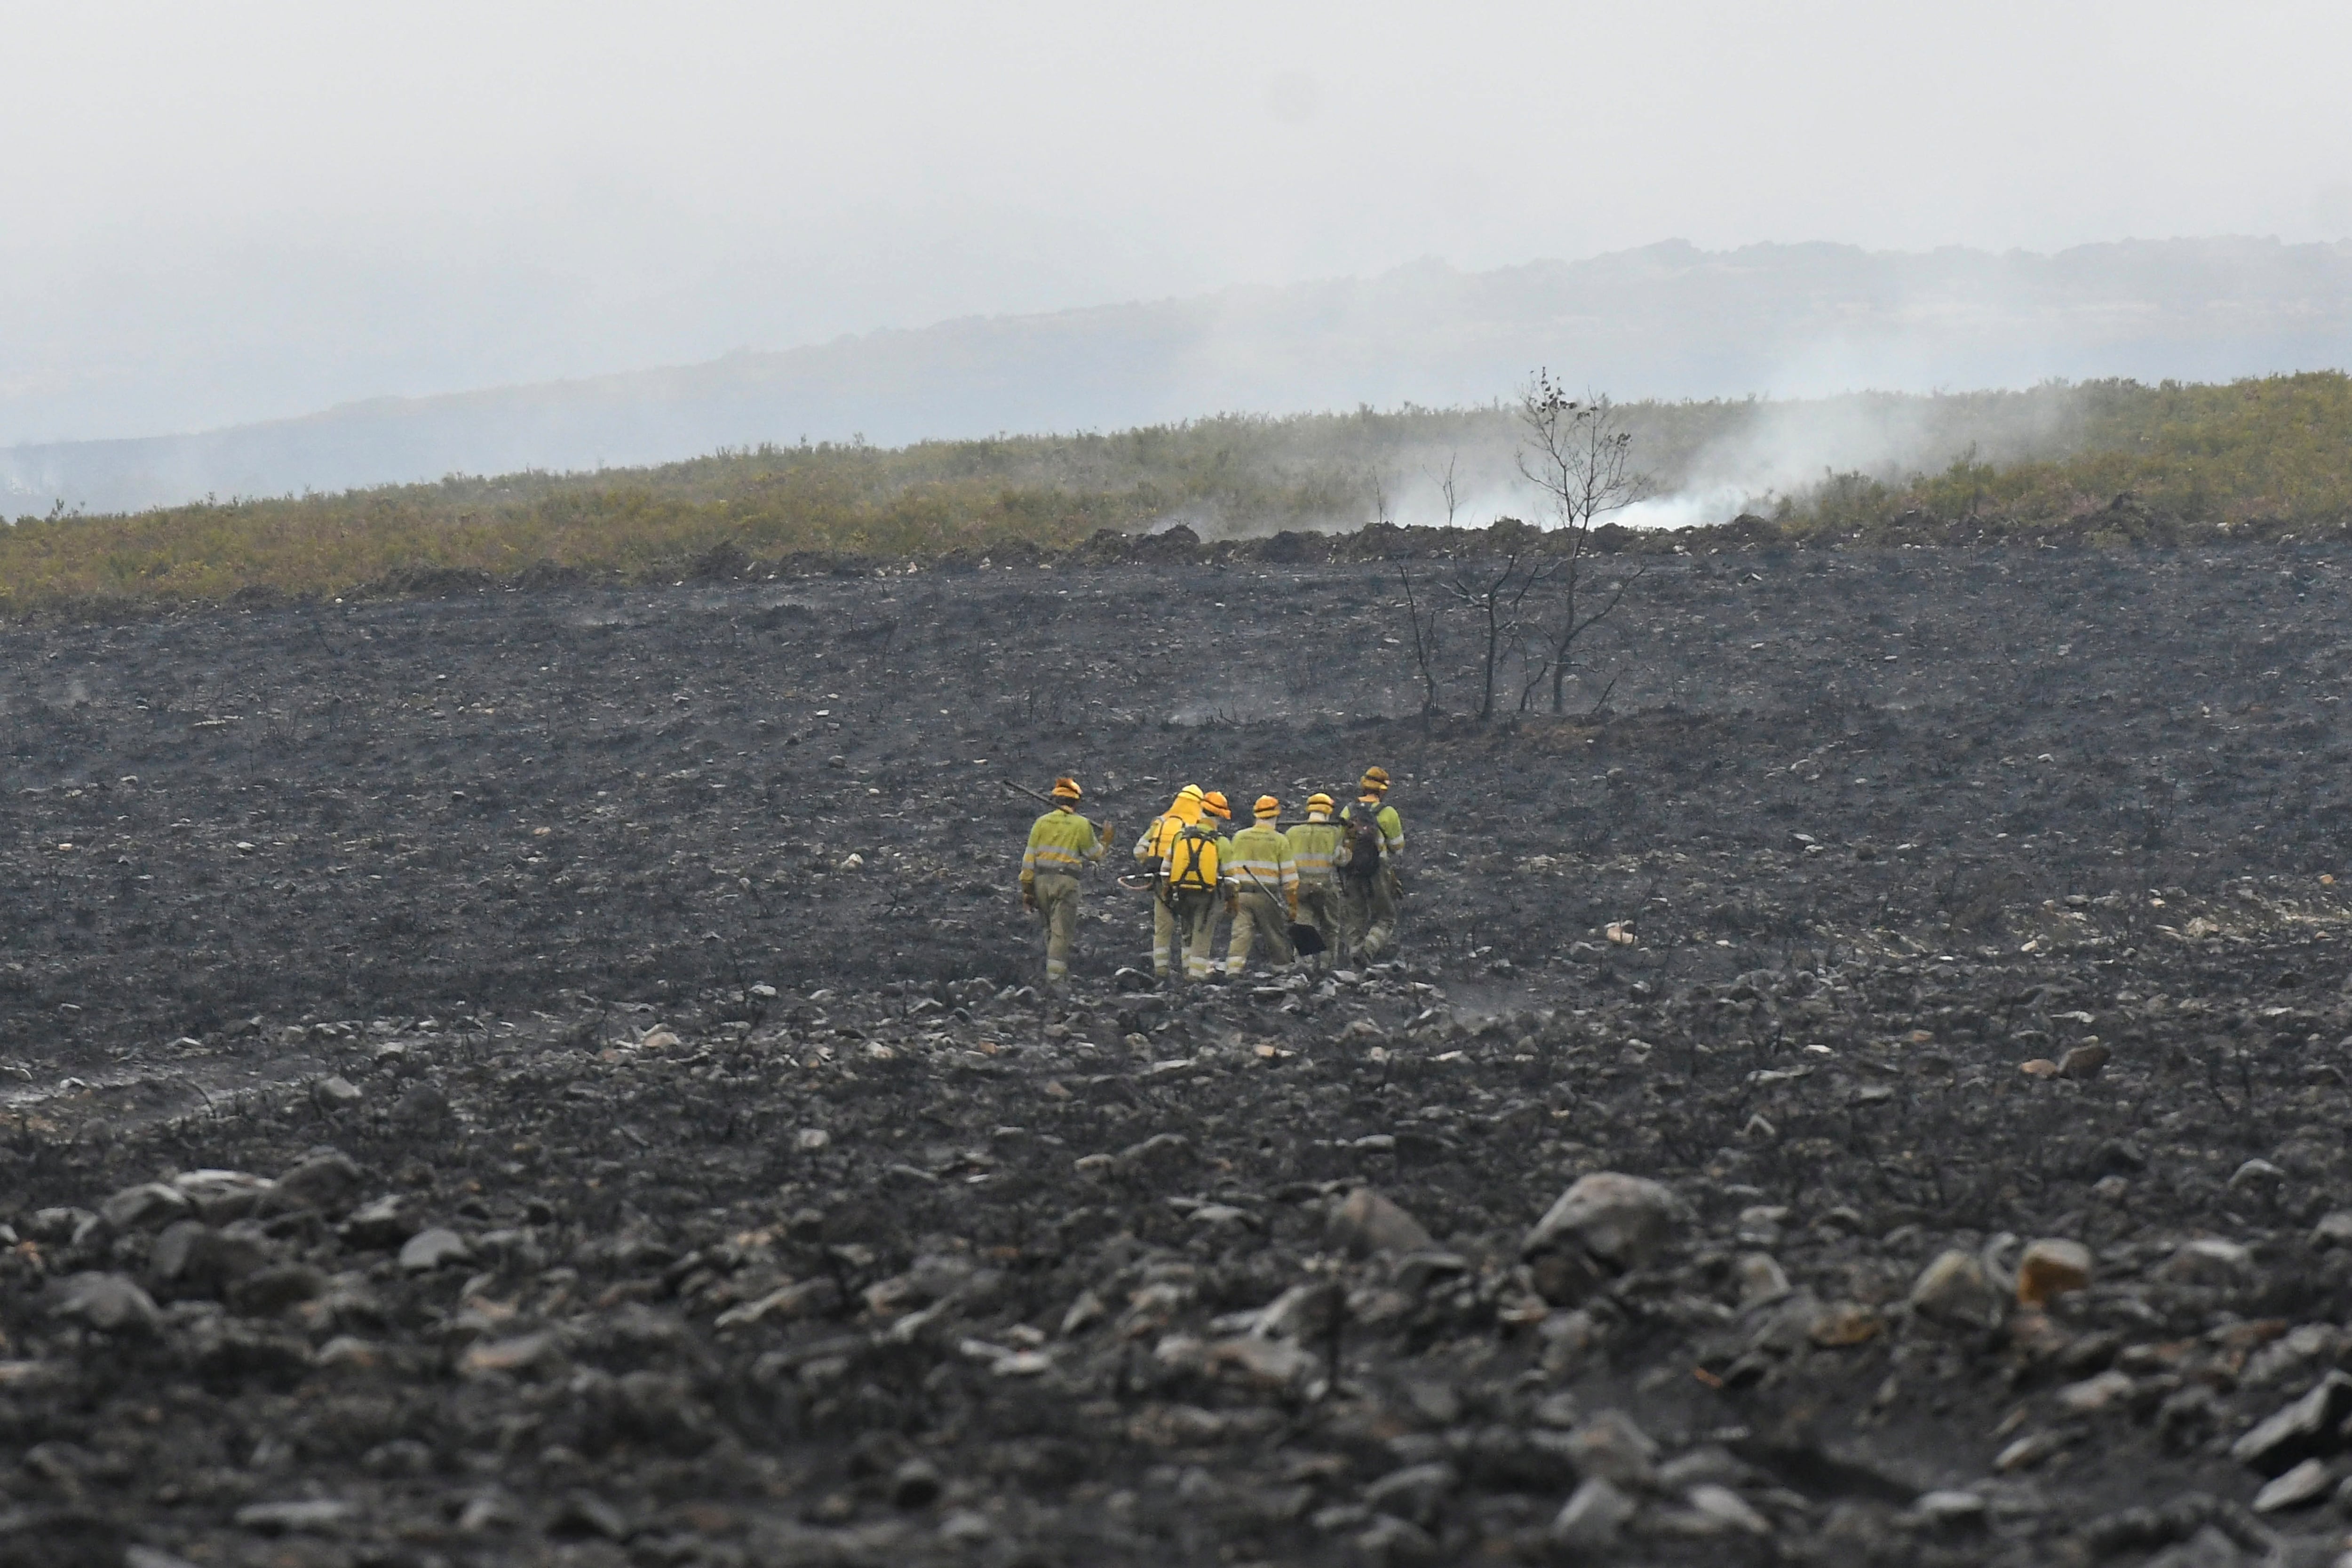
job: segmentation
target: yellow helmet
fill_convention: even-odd
[[[1210,791],[1202,795],[1202,805],[1207,814],[1222,819],[1231,819],[1231,810],[1226,796],[1220,791]]]
[[[1334,799],[1328,794],[1318,792],[1309,796],[1305,804],[1310,816],[1319,814],[1328,816],[1334,808]]]
[[[1360,789],[1368,794],[1384,794],[1390,786],[1390,776],[1383,768],[1376,765],[1367,769],[1360,781]]]
[[[1269,818],[1278,816],[1281,809],[1281,802],[1270,794],[1258,798],[1254,806],[1255,816],[1260,818]]]
[[[1051,793],[1054,798],[1074,802],[1083,799],[1083,791],[1076,780],[1067,775],[1055,778]]]
[[[1203,793],[1197,784],[1187,784],[1179,791],[1177,798],[1181,801],[1187,799],[1197,801],[1202,800]]]

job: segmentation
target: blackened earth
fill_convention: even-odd
[[[1424,719],[1391,569],[1245,565],[864,575],[621,594],[515,593],[6,632],[0,1144],[0,1563],[312,1564],[1286,1562],[2329,1563],[2340,1548],[2352,1235],[2341,843],[2352,817],[2341,696],[2351,556],[2287,547],[2177,553],[1728,552],[1661,565],[1587,641],[1567,718]],[[1012,883],[1032,805],[1001,787],[1076,772],[1125,842],[1181,782],[1296,800],[1383,763],[1412,840],[1398,963],[1172,994],[1142,982],[1146,903],[1097,879],[1071,993],[1045,999]],[[1638,1175],[1639,1224],[1522,1248],[1562,1189],[1596,1171]],[[2011,1276],[2037,1239],[2084,1243],[2091,1282],[2023,1307]],[[1457,627],[1438,671],[1459,710],[1469,641]],[[2304,1425],[2254,1426],[2307,1394]]]

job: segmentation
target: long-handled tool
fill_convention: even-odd
[[[1314,926],[1293,920],[1287,923],[1286,933],[1295,956],[1316,956],[1327,951],[1327,944],[1320,931]],[[1269,888],[1253,872],[1244,869],[1244,873],[1262,894],[1281,906],[1286,902],[1278,893]]]

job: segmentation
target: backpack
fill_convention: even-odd
[[[1167,860],[1167,884],[1173,890],[1214,890],[1218,886],[1222,875],[1216,837],[1199,826],[1185,826],[1170,847]]]
[[[1369,881],[1378,873],[1383,850],[1383,839],[1375,811],[1364,814],[1351,812],[1344,823],[1345,875]]]

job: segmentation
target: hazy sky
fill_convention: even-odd
[[[1771,4],[922,5],[121,5],[0,0],[8,39],[0,114],[0,442],[149,433],[307,411],[331,403],[674,363],[966,314],[1024,311],[1385,268],[1423,256],[1476,268],[1684,237],[1714,247],[1769,239],[2047,249],[2102,239],[2237,233],[2352,238],[2351,6],[2334,4]]]

